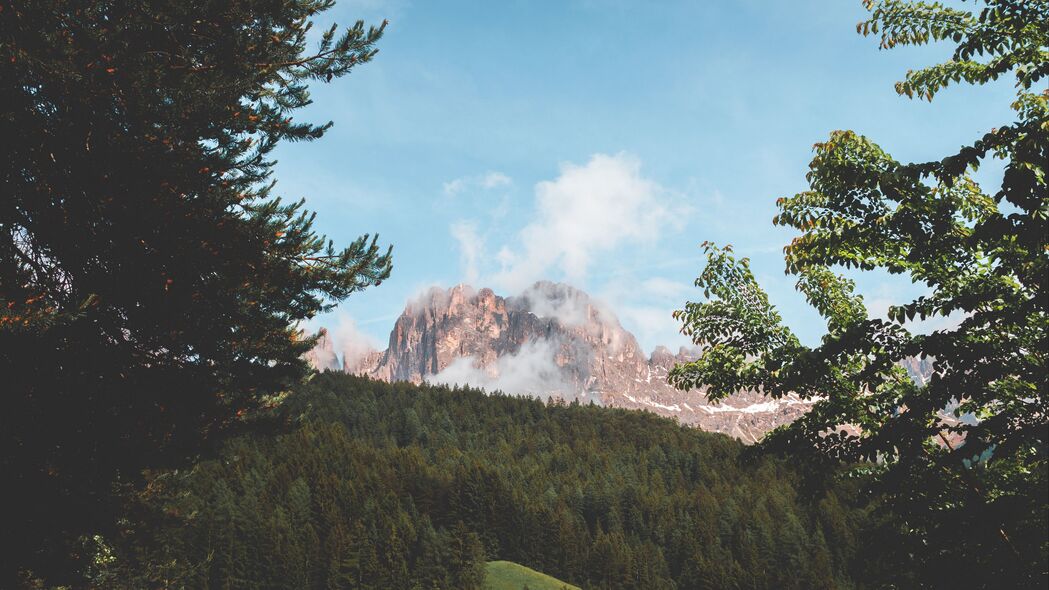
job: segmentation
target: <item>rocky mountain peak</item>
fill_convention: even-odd
[[[392,329],[386,351],[367,353],[344,363],[344,370],[383,380],[464,384],[510,393],[583,401],[652,411],[705,429],[725,432],[751,442],[769,429],[800,416],[811,404],[796,398],[772,401],[751,393],[741,393],[717,405],[709,404],[701,391],[680,392],[666,383],[667,374],[675,364],[696,359],[698,351],[682,347],[675,353],[661,345],[649,355],[644,354],[633,334],[624,328],[612,310],[583,291],[566,284],[541,280],[513,297],[503,297],[486,288],[476,289],[464,283],[448,289],[432,288],[410,301]]]
[[[311,365],[319,370],[340,370],[341,364],[333,344],[328,332],[325,328],[321,328],[318,332],[317,340],[313,349],[306,354],[306,359]]]
[[[699,348],[680,347],[676,353],[661,345],[645,356],[632,333],[625,329],[611,309],[581,290],[562,283],[540,281],[514,296],[503,297],[486,288],[476,289],[463,283],[448,289],[433,287],[409,302],[392,329],[386,351],[356,350],[343,359],[342,370],[384,380],[471,385],[493,391],[581,401],[651,411],[703,429],[727,433],[750,443],[757,440],[770,429],[798,418],[815,402],[791,396],[772,401],[755,392],[740,392],[717,404],[708,403],[702,390],[681,392],[666,384],[668,374],[675,365],[697,359]],[[338,369],[339,363],[327,331],[322,331],[316,348],[308,358],[319,369]],[[911,361],[903,364],[921,384],[930,373],[931,360]]]

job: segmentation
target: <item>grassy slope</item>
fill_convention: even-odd
[[[526,584],[530,590],[580,590],[577,586],[573,586],[521,565],[506,561],[492,561],[487,563],[486,569],[487,573],[486,586],[488,590],[521,590]]]

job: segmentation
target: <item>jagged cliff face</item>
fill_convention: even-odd
[[[707,402],[701,390],[681,392],[666,384],[667,373],[676,364],[695,359],[695,352],[682,348],[676,354],[661,346],[648,356],[641,350],[634,336],[622,327],[613,313],[580,291],[561,284],[540,282],[517,297],[502,298],[488,289],[477,290],[461,285],[449,290],[432,289],[408,305],[392,330],[387,350],[370,354],[343,369],[388,381],[459,383],[516,393],[594,402],[610,406],[648,410],[708,430],[723,432],[751,443],[770,429],[797,418],[812,404],[797,398],[771,400],[754,393],[740,393],[715,406]]]
[[[315,368],[320,371],[329,370],[339,370],[342,366],[329,335],[326,329],[321,328],[318,334],[318,338],[314,348],[305,355],[306,360]]]
[[[927,384],[933,372],[933,364],[936,358],[930,357],[920,358],[910,357],[901,360],[899,363],[915,381],[919,386],[923,386]]]

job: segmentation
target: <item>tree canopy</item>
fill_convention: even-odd
[[[882,49],[942,41],[955,45],[949,61],[907,73],[896,92],[929,100],[955,83],[983,84],[1007,75],[1015,78],[1015,118],[936,162],[899,163],[872,140],[850,131],[836,131],[816,146],[805,192],[779,200],[775,224],[796,228],[801,233],[784,249],[787,273],[798,277],[796,287],[827,321],[827,333],[817,347],[804,346],[783,322],[744,259],[736,257],[730,248],[704,244],[708,264],[696,281],[707,299],[676,312],[685,333],[705,349],[700,359],[674,368],[669,379],[678,388],[705,387],[712,400],[742,389],[760,390],[776,398],[792,393],[819,400],[808,415],[766,437],[763,447],[789,451],[826,465],[855,464],[872,474],[901,535],[894,547],[901,562],[917,561],[899,570],[901,586],[1043,586],[1047,576],[1047,456],[1049,385],[1049,188],[1049,93],[1043,84],[1049,70],[1049,2],[985,0],[976,12],[925,2],[867,1],[870,18],[856,27],[861,34],[879,36]],[[871,318],[847,273],[876,269],[905,276],[927,288],[927,294],[889,309],[888,319]],[[989,158],[1005,163],[1000,187],[987,193],[971,176]],[[912,357],[932,360],[933,374],[926,384],[915,383],[898,363]],[[957,320],[954,326],[922,334],[909,321],[940,317]]]
[[[198,463],[193,470],[155,472],[145,492],[136,496],[120,533],[97,541],[91,579],[102,587],[108,579],[136,588],[324,589],[487,589],[479,573],[486,560],[510,560],[586,589],[644,590],[748,588],[774,590],[868,588],[865,512],[852,507],[855,485],[848,481],[812,499],[797,493],[797,473],[787,461],[770,456],[746,465],[737,460],[745,445],[720,434],[704,432],[649,413],[588,405],[556,403],[463,389],[375,381],[327,371],[299,387],[282,409],[294,426],[278,436],[251,434],[232,438],[215,458]]]
[[[313,217],[300,202],[284,203],[274,193],[272,150],[280,142],[317,140],[331,125],[296,121],[294,112],[310,103],[307,83],[332,81],[373,58],[385,25],[367,28],[361,23],[311,34],[311,19],[332,6],[332,0],[209,2],[1,1],[0,12],[0,192],[0,371],[5,381],[0,426],[0,471],[7,500],[2,511],[4,566],[51,571],[55,582],[73,578],[59,566],[76,536],[113,526],[108,504],[116,483],[133,480],[143,468],[185,461],[218,436],[267,405],[308,370],[301,357],[314,343],[297,325],[355,291],[380,283],[391,271],[391,255],[367,234],[340,250],[312,229]]]

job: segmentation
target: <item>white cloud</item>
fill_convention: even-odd
[[[512,299],[515,305],[521,301],[525,302],[525,308],[537,316],[556,319],[558,323],[567,328],[581,328],[593,338],[598,339],[611,338],[605,341],[612,352],[618,351],[623,342],[620,340],[621,326],[615,313],[604,301],[592,297],[584,292],[563,283],[540,282],[534,284]]]
[[[447,182],[443,183],[443,193],[449,197],[453,197],[467,190],[479,188],[485,190],[491,190],[500,187],[512,184],[512,180],[509,176],[497,171],[490,171],[480,175],[460,177]]]
[[[466,179],[462,178],[458,178],[443,184],[443,191],[446,196],[453,196],[461,192],[467,185]]]
[[[468,221],[459,221],[451,225],[450,230],[453,237],[458,241],[465,282],[475,284],[479,277],[479,263],[484,251],[484,240],[477,232],[476,223]]]
[[[683,193],[665,188],[643,174],[640,160],[630,154],[596,154],[583,164],[564,163],[555,178],[535,184],[532,214],[519,222],[518,231],[507,232],[495,220],[503,214],[486,216],[485,221],[461,220],[450,226],[450,233],[459,246],[463,280],[478,287],[489,286],[504,294],[520,293],[527,298],[529,289],[537,280],[559,280],[587,289],[589,279],[601,280],[596,287],[600,295],[623,319],[624,325],[646,345],[686,343],[669,313],[681,306],[693,288],[688,282],[646,274],[664,266],[681,266],[682,260],[651,259],[645,266],[628,268],[618,265],[610,278],[608,263],[627,253],[626,247],[656,245],[665,234],[682,228],[690,212]],[[482,175],[458,178],[445,184],[445,194],[451,195],[512,184],[510,179],[497,171]],[[547,307],[540,297],[533,304],[539,314],[556,317],[566,325],[578,324],[582,313],[566,300]],[[497,209],[505,209],[505,200]]]
[[[596,154],[584,165],[562,164],[560,175],[555,180],[538,183],[535,188],[535,218],[519,232],[519,251],[505,246],[498,255],[503,268],[492,279],[498,287],[516,291],[539,279],[546,278],[556,269],[570,282],[583,285],[589,268],[597,255],[610,252],[624,243],[652,241],[667,229],[681,229],[685,208],[678,204],[677,196],[653,181],[642,176],[640,160],[632,156],[621,153],[616,155]]]
[[[561,324],[567,327],[583,325],[595,320],[599,323],[607,323],[615,315],[609,312],[603,303],[590,297],[585,293],[562,284],[541,283],[531,285],[518,296],[527,302],[528,309],[537,316],[555,318]]]
[[[516,354],[499,357],[495,366],[479,367],[473,357],[459,357],[438,374],[426,378],[429,383],[448,385],[467,385],[491,392],[498,390],[509,394],[530,395],[546,399],[555,395],[570,400],[578,395],[562,377],[561,372],[555,361],[555,355],[558,348],[555,342],[546,339],[526,342]]]
[[[377,344],[371,337],[360,331],[355,320],[347,314],[339,314],[337,326],[329,332],[333,341],[333,347],[342,360],[343,367],[355,368],[365,356],[378,349]]]
[[[496,260],[501,267],[505,267],[513,263],[515,259],[515,255],[509,247],[504,245],[500,249],[496,257]]]
[[[648,295],[659,298],[680,299],[693,290],[693,286],[685,283],[674,281],[660,277],[654,277],[641,282],[641,289]]]
[[[691,341],[680,333],[681,324],[672,317],[673,310],[682,308],[687,300],[698,296],[695,287],[689,284],[656,276],[643,280],[636,279],[633,272],[623,272],[605,282],[599,293],[601,299],[608,302],[618,315],[624,327],[634,334],[646,352],[659,345],[664,345],[672,349],[682,346],[692,346]]]
[[[680,334],[681,323],[673,318],[672,313],[674,307],[670,306],[665,307],[641,304],[622,304],[616,308],[624,325],[628,327],[642,345],[648,347],[647,352],[651,352],[655,345],[663,345],[673,350],[680,346],[691,346],[692,342],[685,336]]]
[[[481,178],[480,185],[486,189],[490,189],[511,184],[512,180],[507,176],[499,172],[488,172]]]
[[[304,326],[309,331],[326,330],[329,348],[325,350],[322,342],[311,353],[314,357],[314,364],[335,370],[340,370],[346,367],[356,368],[364,357],[378,349],[378,343],[374,338],[359,329],[359,323],[345,311],[338,310],[314,318]],[[378,318],[374,321],[381,320],[387,322],[394,318]]]

